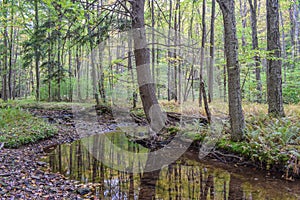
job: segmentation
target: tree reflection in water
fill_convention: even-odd
[[[83,141],[76,141],[71,144],[67,144],[59,146],[51,152],[43,160],[48,162],[53,172],[58,172],[83,183],[96,183],[95,195],[100,199],[201,199],[293,199],[297,199],[296,194],[292,194],[279,183],[275,181],[267,181],[262,177],[260,182],[256,182],[252,179],[239,174],[231,173],[223,169],[217,168],[212,165],[204,165],[198,159],[197,154],[193,157],[184,155],[175,162],[167,166],[162,166],[159,170],[141,173],[130,173],[125,170],[135,167],[124,160],[129,158],[123,158],[116,154],[113,149],[105,144],[102,137],[93,136],[88,139],[93,142],[83,145]],[[126,140],[126,137],[120,135],[120,133],[112,133],[110,139],[120,147],[128,151],[137,152],[147,152],[147,149],[139,145]],[[100,160],[104,157],[114,159],[120,164],[124,163],[124,170],[116,170],[103,164]],[[147,157],[144,162],[139,163],[141,169],[150,165],[156,160],[152,157]],[[87,150],[88,148],[92,149],[92,154]],[[111,151],[106,151],[108,147]],[[254,171],[253,176],[256,175]]]

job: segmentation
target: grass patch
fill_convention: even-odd
[[[0,109],[0,142],[4,143],[5,148],[17,148],[22,145],[33,143],[39,140],[47,138],[57,133],[57,128],[49,124],[42,119],[34,116],[27,112],[22,110],[19,108],[14,108],[9,107]]]
[[[28,109],[35,109],[54,110],[72,110],[73,105],[74,106],[83,107],[89,107],[93,105],[95,105],[95,103],[91,102],[92,103],[88,103],[60,102],[50,102],[42,101],[38,102],[33,99],[23,99],[21,100],[10,100],[6,102],[1,102],[0,100],[0,108],[11,108],[9,107]]]

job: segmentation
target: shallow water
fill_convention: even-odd
[[[114,132],[88,137],[74,142],[70,144],[64,144],[48,150],[48,155],[42,160],[49,163],[50,167],[53,172],[58,172],[72,179],[77,180],[83,183],[99,183],[94,192],[99,199],[154,199],[194,199],[274,199],[282,200],[287,199],[300,199],[300,181],[290,182],[275,178],[262,172],[249,168],[232,166],[219,163],[213,160],[200,160],[197,154],[190,151],[185,153],[175,161],[167,165],[162,166],[154,171],[146,170],[151,165],[157,163],[153,154],[147,155],[149,151],[147,148],[129,141],[122,133]]]

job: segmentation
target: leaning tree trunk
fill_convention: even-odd
[[[228,82],[229,110],[231,129],[231,136],[232,140],[237,141],[243,139],[243,132],[245,125],[241,102],[240,79],[240,72],[238,60],[238,42],[236,34],[236,24],[234,4],[234,0],[216,0],[219,4],[223,14],[224,27],[225,31],[225,47],[226,61],[228,77]]]
[[[157,99],[155,93],[155,86],[152,77],[150,69],[150,52],[147,46],[147,41],[145,31],[144,14],[144,10],[145,0],[137,0],[132,2],[132,17],[133,15],[132,22],[133,33],[134,47],[134,53],[137,73],[137,77],[139,88],[140,95],[142,102],[144,111],[148,121],[151,125],[152,129],[157,132],[163,128],[165,124],[165,120]]]
[[[267,48],[269,55],[267,61],[267,82],[268,104],[268,113],[277,116],[284,116],[283,102],[282,93],[282,88],[281,65],[282,65],[281,56],[280,36],[279,29],[279,5],[278,0],[267,0],[267,5],[266,3],[267,9]]]

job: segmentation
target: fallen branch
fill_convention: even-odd
[[[232,154],[226,154],[222,153],[219,151],[214,151],[214,153],[218,154],[224,157],[228,157],[235,158],[241,160],[243,160],[243,158]]]

